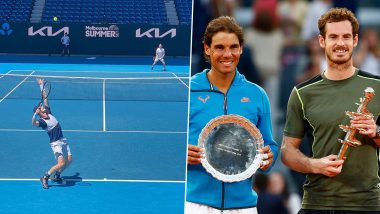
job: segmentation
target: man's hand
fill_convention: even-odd
[[[282,155],[281,156],[283,163],[290,168],[298,172],[306,174],[322,174],[329,177],[333,177],[341,173],[344,160],[337,160],[337,155],[330,155],[325,157],[319,158],[313,158],[305,156],[299,149],[300,143],[301,145],[302,139],[300,138],[296,138],[284,136],[281,148]]]
[[[189,144],[188,146],[187,163],[190,164],[200,164],[201,162],[201,158],[203,155],[203,151],[200,147]]]
[[[39,114],[41,111],[40,107],[39,109],[38,107],[35,112],[35,114]]]
[[[331,155],[318,159],[312,159],[310,163],[311,163],[314,175],[315,174],[322,174],[329,177],[333,177],[336,176],[341,173],[344,161],[345,160],[337,160],[337,155]]]
[[[366,135],[371,138],[375,138],[377,136],[376,129],[377,128],[376,125],[374,118],[370,116],[364,115],[357,115],[359,116],[355,116],[350,122],[351,122],[351,126],[359,130],[359,133],[363,135]]]
[[[274,156],[270,148],[270,146],[266,146],[261,150],[259,151],[261,154],[263,158],[263,160],[260,167],[261,170],[265,170],[269,168],[272,164],[273,162],[273,158]]]
[[[44,80],[39,78],[37,78],[37,82],[39,85],[43,85],[44,84]]]
[[[38,107],[32,117],[32,125],[35,126],[39,126],[39,122],[37,121],[35,117],[36,117],[36,115],[40,113],[41,109],[40,111],[40,107],[39,109]]]

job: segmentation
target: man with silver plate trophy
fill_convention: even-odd
[[[371,74],[354,67],[352,58],[353,50],[358,44],[359,36],[359,24],[354,14],[345,8],[333,8],[321,16],[318,22],[319,33],[319,45],[324,49],[327,62],[327,69],[317,76],[294,87],[288,102],[287,114],[281,151],[284,164],[296,171],[306,174],[302,207],[298,214],[380,214],[380,196],[379,159],[380,135],[378,126],[380,110],[380,96],[375,96],[375,92],[380,92],[380,77]],[[311,138],[312,157],[308,157],[299,150],[302,139],[306,133],[310,134]],[[354,102],[359,98],[360,102],[358,107]]]
[[[211,65],[211,69],[207,69],[193,76],[191,80],[188,157],[186,206],[185,214],[201,214],[216,213],[257,214],[257,194],[252,188],[252,176],[257,170],[266,171],[270,169],[278,155],[278,145],[273,139],[272,134],[270,109],[268,97],[263,89],[257,85],[247,81],[236,69],[243,47],[243,30],[232,17],[222,16],[211,21],[206,28],[204,35],[204,55]]]

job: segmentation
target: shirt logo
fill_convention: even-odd
[[[244,97],[242,98],[241,99],[242,104],[244,102],[250,102],[250,99],[246,97]]]
[[[198,98],[201,102],[206,103],[210,98],[210,96],[208,95],[204,98],[203,99],[200,95]]]

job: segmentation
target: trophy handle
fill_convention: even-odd
[[[338,141],[343,144],[342,145],[340,150],[338,154],[338,160],[343,160],[346,152],[349,147],[356,147],[361,145],[361,142],[356,139],[355,136],[357,129],[350,127],[352,126],[343,125],[339,125],[339,129],[340,127],[346,134],[344,139],[338,139]],[[360,98],[360,103],[358,108],[356,112],[353,112],[347,111],[344,113],[351,118],[362,115],[370,117],[374,116],[369,112],[367,107],[370,101],[374,98],[375,94],[373,88],[369,87],[367,87],[364,91],[364,97]]]
[[[339,157],[336,159],[340,160],[343,160],[345,156],[345,154],[349,146],[347,145],[349,144],[343,144],[341,147],[341,148],[337,156]],[[338,140],[340,140],[339,138]]]

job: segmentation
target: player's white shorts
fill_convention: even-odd
[[[67,144],[66,139],[63,139],[50,143],[51,147],[56,159],[58,160],[59,157],[62,156],[67,159],[67,157],[72,155],[70,149],[69,145]]]
[[[220,214],[221,212],[220,210],[204,205],[199,204],[190,202],[186,202],[185,205],[185,214]],[[256,207],[252,207],[254,208],[239,209],[223,210],[223,214],[256,214],[258,213]]]
[[[161,61],[161,63],[165,64],[165,62],[163,58],[159,59],[158,57],[155,57],[154,62],[155,65],[158,61]]]

